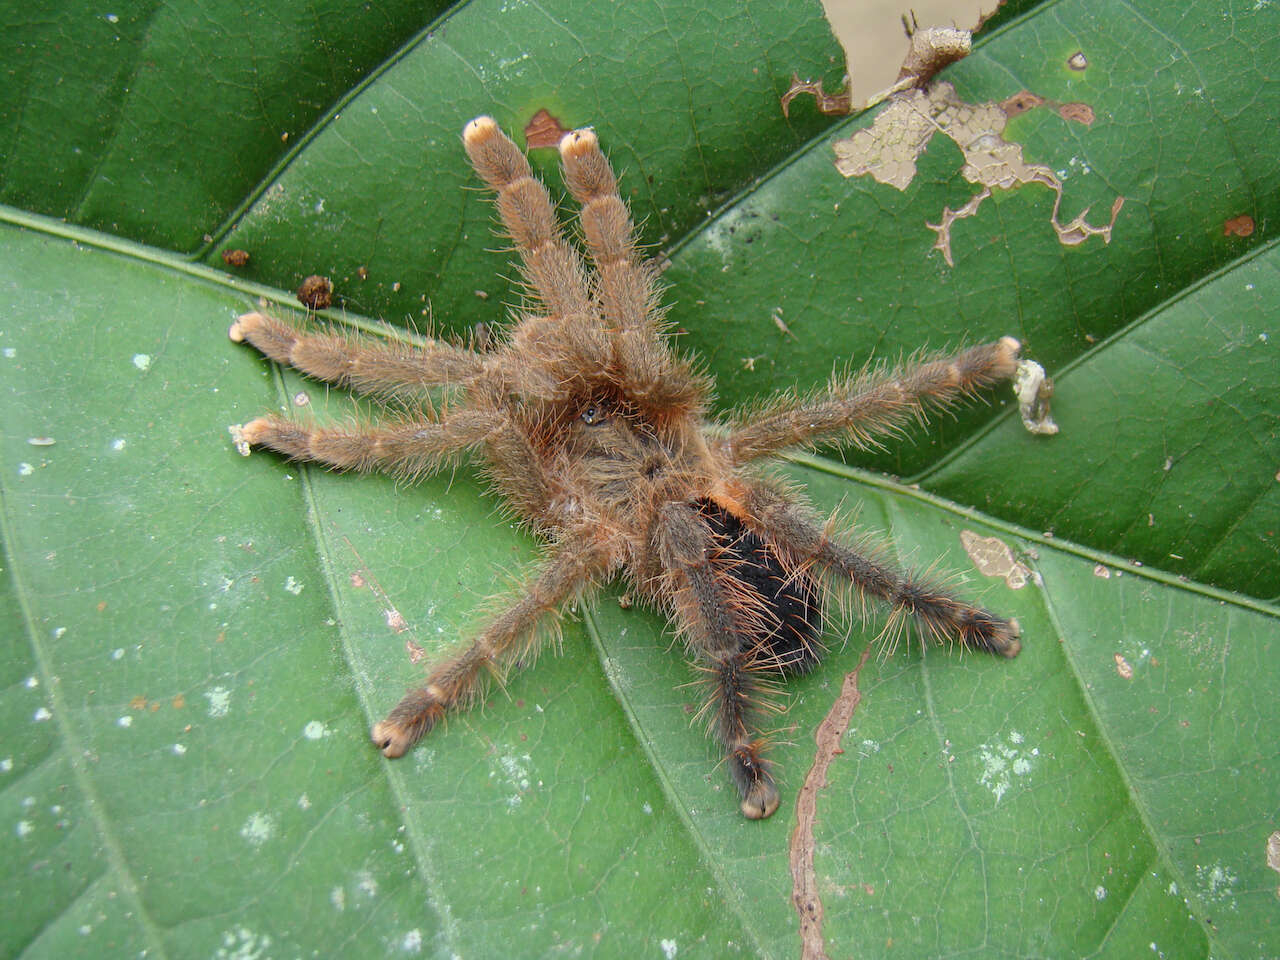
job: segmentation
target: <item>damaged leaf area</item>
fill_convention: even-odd
[[[1092,111],[1082,104],[1057,105],[1032,94],[1023,93],[1002,102],[970,104],[960,98],[950,83],[940,81],[925,89],[912,89],[896,95],[871,126],[835,142],[836,167],[845,178],[870,174],[877,181],[904,191],[916,177],[916,162],[936,133],[952,140],[965,156],[960,175],[979,189],[967,203],[955,210],[945,206],[937,223],[926,224],[938,235],[933,246],[952,267],[952,224],[974,215],[995,189],[1012,190],[1035,183],[1048,188],[1056,194],[1049,222],[1062,245],[1076,246],[1097,235],[1107,244],[1124,201],[1117,196],[1106,224],[1094,225],[1087,220],[1088,208],[1064,224],[1058,217],[1063,196],[1063,183],[1049,166],[1026,160],[1020,145],[1003,139],[1008,118],[1032,108],[1053,106],[1064,118],[1087,124],[1093,121]]]

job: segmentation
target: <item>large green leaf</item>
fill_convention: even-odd
[[[1277,592],[1277,319],[1280,315],[1278,16],[1264,3],[1217,9],[1064,2],[1027,6],[946,75],[967,100],[1002,99],[1021,90],[1093,107],[1089,128],[1040,109],[1015,118],[1007,132],[1034,159],[1064,173],[1064,218],[1126,198],[1112,241],[1063,248],[1048,225],[1052,194],[1038,187],[1000,193],[954,231],[955,268],[929,252],[938,211],[968,200],[958,149],[935,137],[907,191],[838,176],[829,145],[869,119],[832,129],[800,102],[788,123],[776,109],[791,72],[830,73],[834,50],[816,7],[472,3],[429,23],[406,5],[210,7],[188,20],[161,7],[125,25],[63,5],[57,15],[6,14],[6,44],[32,59],[7,73],[1,137],[7,207],[0,211],[0,381],[4,388],[0,521],[6,547],[0,764],[5,955],[156,955],[796,955],[802,949],[795,891],[820,901],[827,954],[1275,956],[1280,940],[1268,839],[1280,828]],[[484,110],[517,129],[543,106],[569,124],[595,123],[651,240],[669,251],[672,318],[718,377],[722,405],[825,378],[834,359],[1014,332],[1058,375],[1058,438],[1030,438],[1003,403],[944,421],[869,463],[914,481],[910,487],[819,457],[788,466],[820,508],[853,507],[908,560],[970,570],[967,591],[1022,621],[1026,648],[1012,663],[915,648],[863,656],[879,626],[858,624],[816,673],[794,682],[777,734],[786,801],[771,821],[746,823],[692,715],[700,695],[659,618],[605,598],[566,629],[562,647],[394,764],[363,744],[366,729],[422,671],[409,654],[443,650],[537,547],[500,518],[469,470],[409,487],[237,457],[225,428],[277,404],[345,411],[346,399],[271,368],[225,339],[227,324],[259,295],[326,271],[353,312],[464,328],[500,319],[510,276],[456,142],[463,121]],[[970,534],[999,537],[1032,574],[1019,590],[971,569]],[[59,43],[76,16],[132,39],[111,52]],[[814,732],[855,687],[859,697],[844,735],[816,749]],[[812,820],[796,811],[818,756],[825,759]],[[213,268],[227,247],[253,255],[239,279]],[[295,27],[310,14],[327,41],[314,45]],[[1256,227],[1247,238],[1223,230],[1244,213]],[[106,113],[119,119],[104,134],[85,119]]]

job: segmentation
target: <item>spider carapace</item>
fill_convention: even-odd
[[[780,799],[758,728],[777,679],[816,663],[828,594],[851,590],[859,609],[883,606],[891,635],[912,620],[924,635],[1011,657],[1020,651],[1018,624],[956,599],[931,580],[896,568],[879,550],[815,518],[796,492],[762,474],[756,463],[783,449],[833,442],[865,447],[938,409],[1014,375],[1020,344],[1010,337],[959,352],[834,377],[826,387],[808,395],[785,395],[714,422],[706,414],[712,383],[674,350],[664,324],[656,267],[638,251],[631,218],[592,130],[572,130],[559,143],[566,184],[579,205],[583,253],[565,237],[548,194],[522,153],[488,116],[467,124],[462,139],[472,165],[495,194],[500,217],[520,259],[526,294],[505,335],[483,353],[435,339],[413,345],[303,329],[258,311],[236,319],[229,336],[309,375],[383,400],[383,417],[371,423],[323,428],[268,414],[239,428],[241,441],[340,469],[380,470],[408,478],[429,474],[465,454],[476,458],[507,505],[547,542],[545,555],[521,588],[372,729],[372,739],[387,757],[399,757],[450,710],[478,700],[486,681],[534,652],[563,608],[614,576],[624,576],[632,592],[667,614],[709,686],[705,712],[749,819],[769,817]]]

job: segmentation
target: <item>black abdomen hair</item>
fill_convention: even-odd
[[[817,642],[821,627],[820,597],[816,583],[807,573],[787,570],[770,544],[745,526],[738,517],[710,500],[701,500],[696,504],[720,549],[719,562],[727,565],[729,575],[763,598],[770,612],[767,625],[755,634],[749,634],[743,638],[743,651],[761,644],[768,650],[768,657],[787,673],[805,673],[818,662],[820,647]]]

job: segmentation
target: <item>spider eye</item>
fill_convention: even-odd
[[[607,419],[607,414],[605,406],[602,402],[591,402],[583,411],[580,416],[583,422],[589,425],[597,425]]]

